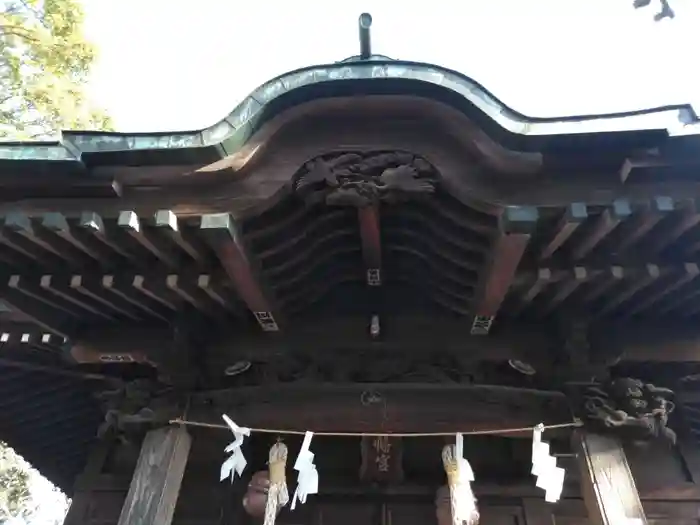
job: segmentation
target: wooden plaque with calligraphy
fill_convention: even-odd
[[[368,436],[362,438],[361,444],[362,450],[362,463],[360,473],[360,478],[365,481],[393,483],[401,482],[403,478],[402,459],[402,445],[401,438],[397,438],[386,436]]]

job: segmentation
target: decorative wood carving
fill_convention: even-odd
[[[435,191],[438,175],[434,167],[425,159],[407,152],[374,151],[374,152],[329,154],[309,161],[295,177],[294,189],[309,204],[320,202],[335,206],[353,206],[361,208],[376,204],[380,201],[395,202],[431,194]]]
[[[675,443],[676,433],[668,427],[668,416],[676,407],[671,400],[674,394],[670,389],[658,387],[633,378],[618,378],[605,383],[588,386],[583,393],[583,417],[588,426],[598,432],[614,435],[621,438],[635,440],[647,440],[660,438]]]
[[[383,384],[331,384],[325,383],[253,387],[196,393],[192,395],[188,418],[218,423],[222,412],[234,414],[240,424],[253,427],[340,432],[344,431],[381,433],[422,432],[429,427],[432,431],[451,433],[510,427],[530,427],[541,421],[548,424],[572,422],[572,418],[566,398],[562,393],[497,386],[473,385]],[[158,413],[159,417],[181,417],[181,413],[173,411]],[[299,412],[298,407],[303,405],[305,409]]]
[[[145,424],[151,423],[154,419],[154,407],[170,406],[170,400],[157,399],[164,391],[148,380],[137,380],[126,383],[117,389],[102,392],[98,394],[98,398],[101,402],[105,417],[104,421],[98,429],[97,436],[103,439],[114,438],[123,443],[133,442],[141,427]]]

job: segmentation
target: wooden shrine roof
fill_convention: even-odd
[[[562,348],[571,342],[570,361],[586,350],[567,327],[585,319],[590,346],[602,352],[596,370],[614,363],[668,362],[671,382],[688,375],[680,367],[698,359],[700,300],[700,198],[697,114],[685,105],[612,115],[531,119],[510,108],[472,79],[436,66],[401,61],[379,60],[316,66],[288,73],[261,86],[219,123],[195,132],[140,134],[65,132],[57,143],[0,143],[0,376],[4,377],[0,400],[0,436],[68,491],[102,416],[95,394],[133,375],[133,361],[141,362],[139,371],[156,369],[161,380],[196,388],[256,387],[273,378],[320,376],[324,381],[389,382],[492,382],[545,390],[559,387]],[[352,161],[379,201],[364,202],[362,194],[331,194],[349,175],[333,171],[339,163]],[[539,375],[514,378],[503,371],[508,360],[533,364]],[[382,179],[379,170],[420,172],[419,180]],[[250,375],[233,378],[223,371],[238,363],[253,363]],[[392,199],[391,182],[398,194],[423,193],[418,199]],[[295,361],[278,367],[280,353]],[[194,358],[182,346],[198,348]]]

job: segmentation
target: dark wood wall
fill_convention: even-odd
[[[361,525],[413,525],[436,524],[434,497],[435,487],[406,486],[393,488],[384,493],[357,485],[345,494],[342,489],[330,487],[333,482],[321,471],[320,487],[329,492],[309,497],[309,501],[292,512],[285,508],[278,520],[279,525]],[[675,447],[656,445],[628,447],[627,454],[650,524],[657,525],[700,525],[700,448],[682,443]],[[222,436],[211,438],[199,434],[194,436],[191,452],[175,512],[174,521],[175,525],[231,525],[255,523],[243,511],[241,501],[248,479],[218,483],[219,466],[223,457]],[[562,458],[560,462],[567,468],[567,480],[562,500],[554,505],[546,503],[540,490],[529,480],[476,483],[482,525],[583,525],[589,523],[579,488],[579,475],[573,458]],[[139,451],[136,445],[107,446],[103,444],[95,449],[84,473],[77,482],[72,506],[65,521],[65,525],[117,525]],[[250,461],[247,474],[264,467]]]

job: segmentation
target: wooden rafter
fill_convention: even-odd
[[[276,332],[280,330],[281,316],[274,305],[269,293],[265,291],[257,271],[253,266],[250,256],[243,243],[242,237],[234,220],[230,214],[211,214],[202,217],[201,228],[211,244],[223,267],[238,293],[253,314],[263,330],[269,332]]]
[[[536,208],[526,207],[506,207],[501,218],[501,228],[493,244],[492,251],[484,268],[478,285],[471,330],[473,334],[488,334],[493,321],[497,314],[514,278],[517,268],[529,242],[532,233],[538,221],[538,213]]]

